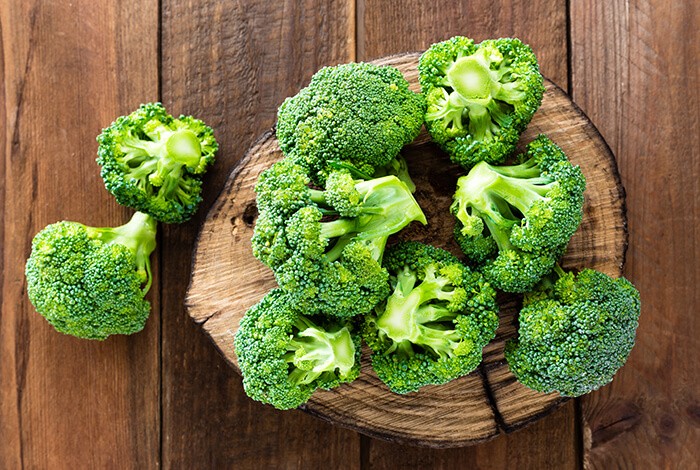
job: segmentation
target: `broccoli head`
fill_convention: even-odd
[[[457,220],[455,236],[463,251],[472,262],[480,266],[485,277],[494,286],[508,292],[526,292],[551,270],[581,222],[585,179],[579,167],[572,165],[561,149],[545,136],[541,135],[528,145],[526,153],[517,157],[517,164],[510,166],[494,166],[481,161],[466,175],[460,178],[451,209]]]
[[[565,272],[557,265],[550,278],[545,278],[532,293],[525,295],[523,307],[519,314],[518,338],[507,343],[505,355],[511,370],[520,382],[532,389],[547,393],[556,391],[565,396],[580,396],[609,383],[619,368],[623,366],[634,344],[640,311],[640,296],[634,286],[624,278],[614,279],[600,272],[586,268],[577,275]]]
[[[302,314],[295,306],[295,302],[280,289],[273,289],[259,303],[249,309],[241,321],[234,343],[245,391],[252,398],[280,409],[296,408],[306,402],[317,388],[329,389],[358,378],[360,368],[360,335],[354,332],[350,323],[337,323],[321,318],[313,318]]]
[[[109,192],[114,195],[119,203],[150,215],[159,221],[167,223],[178,223],[186,221],[195,213],[201,200],[202,175],[213,161],[218,145],[214,138],[212,129],[199,120],[189,116],[172,117],[159,102],[142,105],[130,115],[120,117],[102,132],[97,139],[99,143],[97,162],[102,166],[101,175]]]
[[[321,69],[312,78],[310,84],[296,95],[285,100],[279,109],[276,133],[283,153],[305,169],[316,183],[324,184],[330,161],[345,161],[371,176],[375,168],[388,164],[399,152],[402,147],[413,140],[418,134],[422,125],[425,111],[425,102],[422,96],[409,90],[407,82],[400,71],[392,67],[375,65],[367,63],[350,63]]]
[[[536,58],[531,48],[515,38],[504,38],[484,41],[479,44],[468,38],[458,36],[431,46],[421,57],[419,63],[419,80],[427,101],[426,126],[433,139],[448,153],[453,161],[468,169],[479,162],[501,163],[514,149],[520,134],[524,130],[541,103],[544,90],[543,81]]]
[[[415,220],[425,224],[425,216],[405,184],[393,175],[366,180],[355,179],[348,171],[341,170],[329,172],[324,190],[309,187],[303,168],[286,159],[275,164],[262,174],[256,186],[259,214],[252,241],[254,255],[273,270],[279,284],[305,311],[343,317],[358,315],[368,311],[389,294],[388,275],[380,265],[387,238]]]
[[[102,340],[113,334],[131,334],[142,330],[150,312],[150,304],[144,298],[152,283],[149,255],[155,247],[156,223],[150,216],[136,212],[129,223],[119,227],[94,228],[75,222],[64,221],[49,225],[37,234],[33,240],[31,254],[26,265],[27,292],[30,300],[40,314],[60,332],[82,338]]]
[[[363,336],[373,352],[372,365],[378,376],[395,393],[408,393],[430,384],[442,384],[467,374],[476,368],[482,360],[482,348],[494,337],[498,324],[496,293],[478,272],[472,271],[451,254],[441,249],[415,242],[402,242],[388,249],[383,264],[389,272],[393,293],[365,317]]]

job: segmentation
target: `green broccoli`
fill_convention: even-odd
[[[347,171],[333,171],[328,174],[325,190],[310,188],[304,169],[285,158],[262,173],[256,186],[259,214],[252,241],[254,255],[273,270],[280,285],[304,311],[343,317],[349,317],[367,312],[389,294],[388,275],[380,265],[387,238],[415,220],[427,224],[425,216],[405,184],[393,175],[367,180],[357,180]]]
[[[467,175],[460,178],[451,209],[457,220],[455,236],[463,251],[473,263],[480,266],[485,277],[494,286],[508,292],[524,292],[530,289],[549,272],[565,250],[567,244],[581,222],[585,179],[579,167],[572,165],[561,149],[545,136],[541,135],[528,145],[526,153],[517,158],[518,164],[511,166],[493,166],[485,162],[477,163]]]
[[[403,242],[388,249],[383,264],[389,272],[393,291],[386,301],[377,306],[374,312],[365,317],[363,336],[373,352],[372,365],[378,376],[395,393],[408,393],[430,384],[441,384],[465,375],[475,369],[481,361],[483,347],[494,337],[498,324],[496,293],[478,272],[472,271],[447,251],[416,242]]]
[[[505,356],[511,369],[520,382],[532,389],[547,393],[556,391],[565,396],[578,396],[597,389],[610,382],[619,368],[623,366],[634,344],[640,311],[640,294],[631,283],[624,278],[614,279],[600,272],[586,268],[577,275],[565,272],[557,265],[550,277],[544,279],[533,293],[526,294],[519,316],[518,338],[507,342]]]
[[[34,237],[32,251],[26,265],[27,292],[30,300],[40,314],[60,332],[82,338],[102,340],[113,334],[131,334],[142,330],[150,312],[150,303],[143,298],[150,288],[152,279],[149,257],[156,244],[156,221],[148,215],[137,212],[128,223],[119,227],[94,228],[75,222],[63,221],[47,226]]]
[[[501,163],[514,149],[520,134],[524,130],[541,103],[544,90],[543,81],[536,58],[531,48],[515,38],[504,38],[484,41],[476,45],[472,39],[458,36],[431,46],[421,57],[419,63],[419,80],[427,101],[426,126],[433,139],[448,153],[453,161],[468,169],[479,162]]]
[[[339,324],[320,318],[313,318],[301,314],[299,309],[295,308],[295,302],[280,289],[273,289],[259,303],[249,309],[241,321],[234,343],[245,391],[252,398],[280,409],[296,408],[306,402],[317,388],[329,389],[358,378],[360,370],[360,335],[354,332],[350,323]]]
[[[188,220],[196,211],[202,199],[200,194],[203,174],[214,160],[214,155],[218,148],[212,129],[199,120],[189,116],[172,117],[159,102],[140,105],[138,110],[126,116],[121,116],[100,134],[97,139],[99,143],[97,162],[101,165],[101,175],[109,192],[114,195],[119,203],[149,214],[157,220],[166,223],[180,223]]]
[[[375,168],[388,164],[399,152],[404,145],[410,142],[419,134],[425,111],[425,102],[422,95],[410,91],[408,83],[396,68],[365,63],[350,63],[321,69],[312,78],[310,84],[296,95],[285,100],[279,109],[276,133],[283,153],[305,169],[315,183],[323,184],[329,169],[329,161],[345,161],[367,174],[373,174]]]

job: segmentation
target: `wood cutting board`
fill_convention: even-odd
[[[358,380],[329,391],[318,390],[302,409],[313,415],[371,436],[408,444],[435,447],[464,446],[489,439],[503,432],[510,432],[536,420],[559,406],[565,400],[556,394],[544,394],[532,391],[516,382],[503,357],[504,342],[516,335],[515,322],[520,299],[517,295],[500,294],[500,324],[496,338],[485,348],[483,364],[470,375],[440,386],[429,386],[409,395],[396,395],[381,383],[371,369],[367,347],[363,349],[361,374]],[[212,339],[233,368],[237,368],[233,345],[234,334],[245,311],[276,285],[272,272],[253,257],[250,243],[257,214],[253,188],[260,172],[282,157],[274,132],[270,130],[260,137],[233,171],[202,226],[195,250],[191,280],[186,299],[189,314]],[[518,151],[540,133],[546,134],[563,149],[572,162],[580,166],[587,180],[583,222],[570,243],[562,264],[566,268],[590,267],[616,277],[621,275],[627,244],[625,196],[613,155],[592,123],[560,88],[545,79],[546,89],[542,104],[521,139]],[[417,240],[444,248],[463,258],[452,236],[454,221],[448,210],[458,177],[465,171],[451,163],[423,131],[415,141],[402,150],[417,188],[415,196],[427,216],[428,227],[414,223],[393,238],[397,240]],[[395,66],[402,71],[414,91],[419,91],[417,67],[419,52],[377,59],[374,64]]]

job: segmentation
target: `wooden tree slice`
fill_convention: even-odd
[[[368,350],[363,351],[361,377],[354,382],[330,391],[317,391],[303,409],[311,414],[371,436],[405,443],[435,447],[459,446],[486,440],[502,432],[512,431],[548,413],[564,400],[557,395],[536,393],[519,384],[509,370],[503,355],[505,341],[514,336],[519,299],[515,296],[501,295],[501,322],[496,338],[484,351],[484,361],[478,371],[443,386],[430,386],[404,396],[391,393],[370,369]],[[282,157],[274,132],[270,130],[259,138],[232,173],[224,190],[209,213],[199,236],[194,256],[192,277],[186,301],[190,316],[201,325],[233,367],[237,368],[233,345],[234,334],[245,311],[276,285],[272,272],[253,257],[250,242],[257,213],[253,188],[260,172]],[[614,158],[605,142],[588,119],[561,89],[548,81],[542,105],[521,140],[521,149],[538,134],[545,133],[566,152],[573,163],[580,165],[587,179],[584,220],[570,244],[562,265],[574,268],[592,267],[614,276],[621,275],[627,242],[624,195]],[[429,221],[428,227],[412,224],[395,239],[414,239],[445,248],[462,256],[452,237],[454,222],[448,210],[457,180],[464,172],[447,159],[424,132],[403,151],[417,187],[416,197]],[[413,53],[380,59],[374,63],[399,67],[414,90],[418,90],[417,65],[419,54]]]

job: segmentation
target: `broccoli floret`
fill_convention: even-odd
[[[180,223],[188,220],[195,212],[202,199],[200,194],[203,174],[214,160],[214,155],[218,148],[212,129],[199,120],[189,116],[171,117],[160,103],[143,104],[131,114],[120,117],[102,132],[97,139],[99,143],[97,162],[101,165],[101,174],[107,189],[121,204],[149,214],[157,220],[167,223]]]
[[[415,242],[403,242],[388,249],[383,264],[389,272],[393,291],[386,301],[378,305],[374,311],[365,317],[363,336],[373,352],[372,365],[378,376],[395,393],[408,393],[430,384],[442,384],[467,374],[476,368],[481,361],[483,347],[494,337],[498,324],[498,308],[495,298],[495,292],[479,273],[471,270],[451,254],[441,249]]]
[[[524,130],[541,103],[544,90],[543,81],[536,58],[531,48],[515,38],[504,38],[484,41],[476,45],[472,39],[458,36],[431,46],[421,57],[419,63],[419,80],[427,101],[426,126],[433,139],[448,153],[453,161],[468,169],[479,162],[501,163],[514,149],[520,134]]]
[[[279,109],[276,133],[283,153],[305,169],[316,183],[323,184],[328,173],[330,161],[347,161],[359,170],[371,175],[375,169],[390,162],[404,145],[412,141],[418,134],[422,125],[425,111],[425,101],[422,96],[409,90],[407,82],[400,71],[392,67],[361,63],[351,63],[321,69],[312,78],[310,84],[296,95],[285,100]]]
[[[263,173],[256,187],[260,215],[257,220],[252,241],[254,255],[273,270],[279,284],[305,311],[343,317],[349,317],[367,312],[389,294],[388,275],[380,266],[387,238],[415,220],[426,224],[425,216],[405,184],[394,176],[363,180],[355,179],[348,171],[340,170],[329,173],[324,190],[309,187],[303,168],[286,159],[275,164]]]
[[[249,309],[242,320],[235,337],[235,349],[246,393],[252,398],[280,409],[296,408],[307,401],[317,388],[329,389],[358,378],[360,369],[360,335],[354,332],[350,323],[337,323],[319,318],[313,318],[301,314],[299,309],[295,308],[295,302],[280,289],[273,289],[257,304]]]
[[[31,254],[26,265],[27,290],[29,298],[36,309],[59,332],[83,338],[102,340],[113,334],[131,334],[142,330],[150,312],[150,303],[143,298],[150,288],[152,279],[149,256],[155,247],[156,223],[150,216],[136,212],[129,223],[119,227],[94,228],[75,222],[64,221],[49,225],[37,234],[33,240]]]
[[[639,293],[630,282],[623,278],[615,279],[593,269],[585,269],[577,275],[565,272],[556,266],[550,278],[546,278],[532,293],[526,295],[519,316],[518,338],[507,342],[505,356],[514,375],[525,385],[537,391],[548,393],[556,391],[565,396],[578,396],[597,389],[611,381],[614,375],[624,364],[634,344],[640,311],[640,300]]]
[[[481,161],[466,175],[460,178],[451,209],[458,220],[455,229],[456,239],[471,262],[480,266],[485,277],[494,286],[508,292],[524,292],[532,288],[542,277],[548,273],[565,250],[567,244],[581,222],[585,179],[579,167],[572,165],[561,149],[545,136],[541,135],[528,145],[526,153],[517,158],[518,164],[511,166],[494,166]]]

